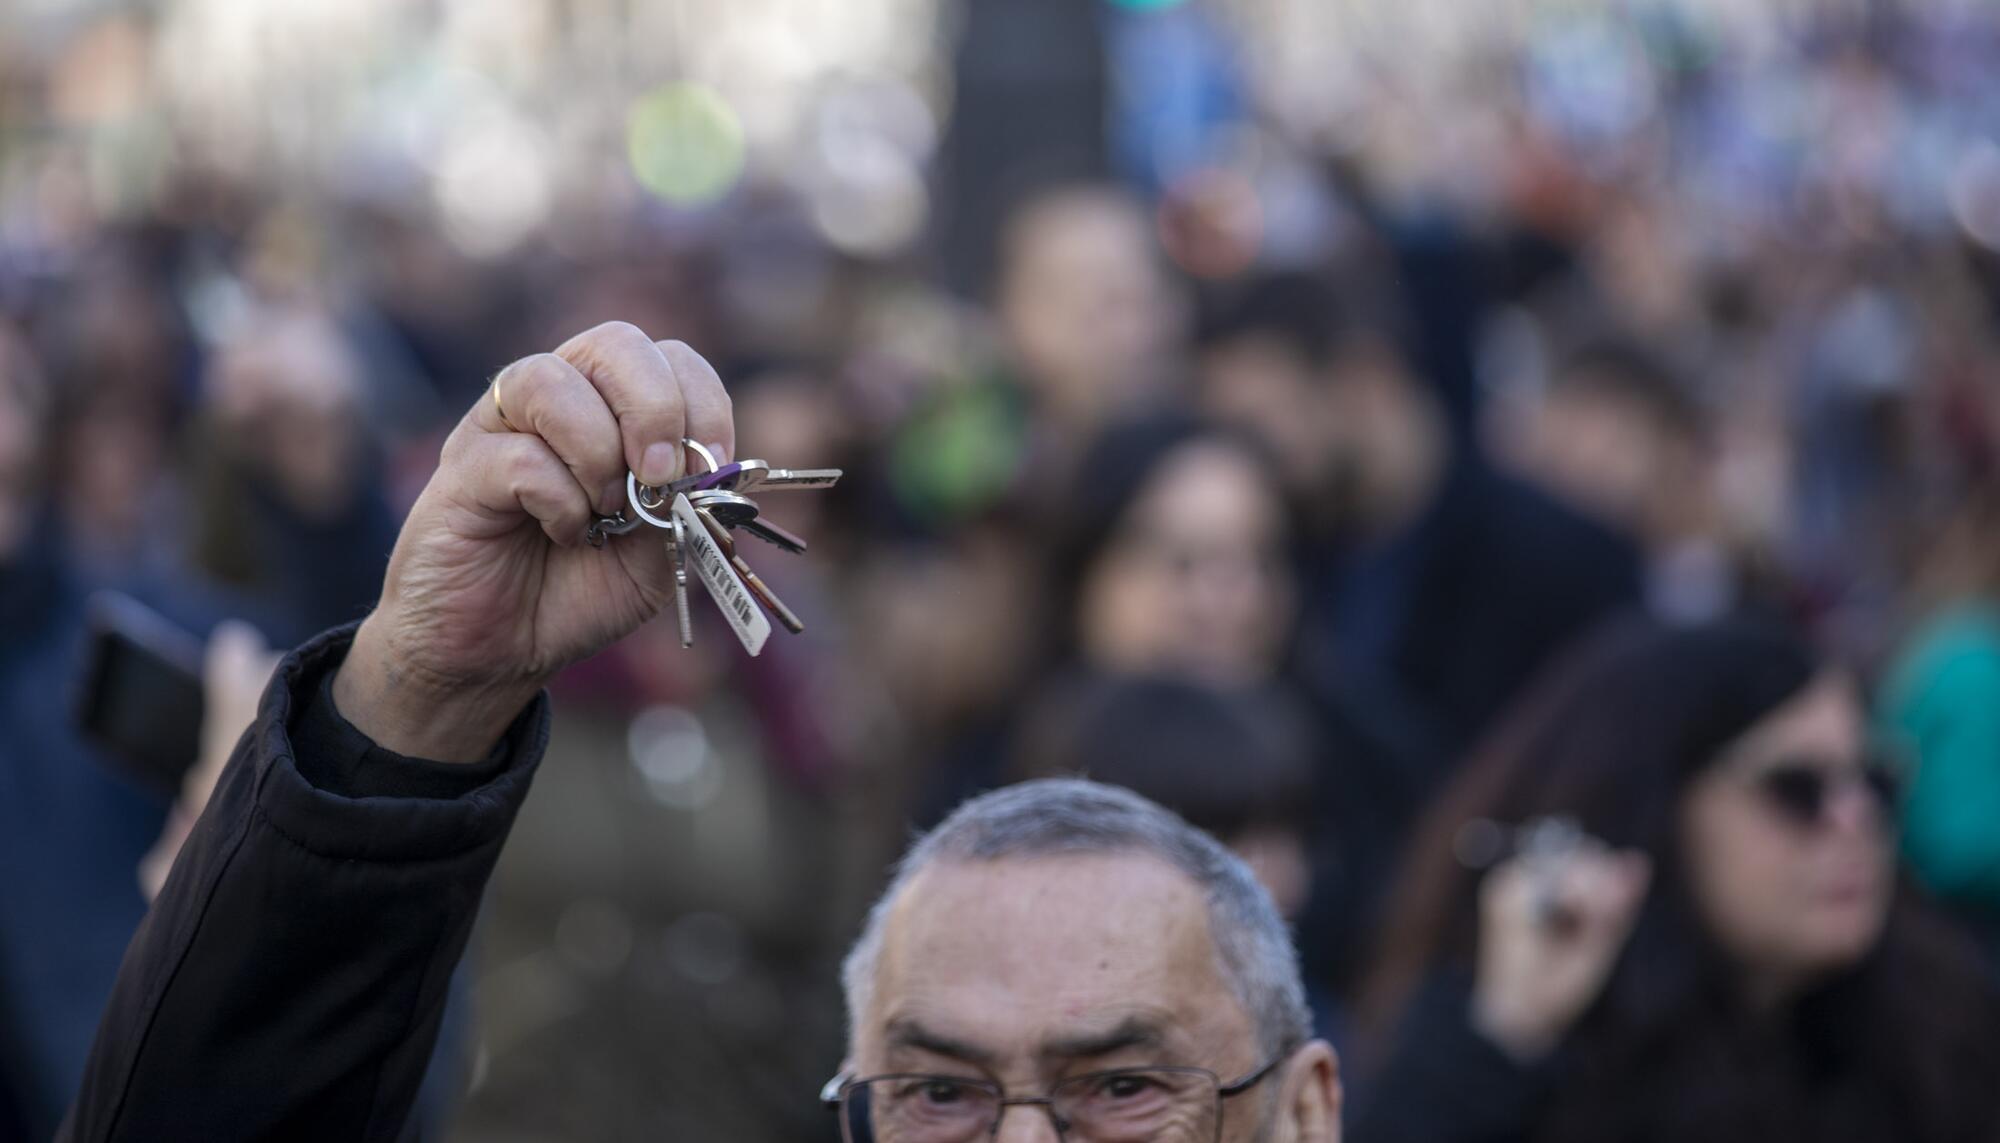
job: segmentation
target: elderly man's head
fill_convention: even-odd
[[[963,1143],[990,1138],[1018,1141],[1064,1138],[1073,1143],[1286,1143],[1328,1143],[1338,1138],[1339,1082],[1331,1048],[1311,1040],[1295,955],[1277,911],[1247,868],[1212,839],[1154,804],[1124,790],[1081,781],[1051,780],[1020,784],[970,801],[909,851],[848,960],[845,975],[851,1026],[843,1120],[853,1143]]]

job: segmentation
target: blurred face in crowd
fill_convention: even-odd
[[[1169,1065],[1206,1068],[1228,1083],[1264,1065],[1251,1017],[1224,977],[1201,889],[1177,869],[1147,854],[1025,855],[981,862],[943,861],[926,869],[902,891],[889,919],[866,1011],[858,1014],[849,1069],[854,1075],[939,1074],[1000,1083],[1010,1096],[1039,1096],[1065,1079],[1116,1068]],[[1331,1058],[1318,1043],[1245,1093],[1223,1100],[1219,1133],[1208,1109],[1143,1136],[1151,1143],[1246,1142],[1337,1139],[1331,1108]],[[993,1138],[1005,1143],[1057,1140],[1048,1112],[1036,1106],[1008,1107]],[[1306,1055],[1323,1068],[1301,1066]]]
[[[1287,484],[1302,494],[1324,487],[1329,467],[1338,457],[1327,445],[1320,406],[1325,402],[1323,379],[1317,376],[1312,363],[1276,335],[1252,333],[1227,340],[1206,350],[1202,362],[1202,392],[1206,409],[1217,418],[1256,434],[1280,463]]]
[[[1055,417],[1089,420],[1136,398],[1163,376],[1162,365],[1174,331],[1177,308],[1158,262],[1146,216],[1136,203],[1110,190],[1072,190],[1033,202],[1007,229],[998,302],[999,316],[1025,378]]]
[[[1041,600],[1026,547],[1007,529],[977,528],[947,548],[876,545],[857,571],[855,614],[868,617],[856,633],[866,658],[880,675],[897,705],[934,725],[949,725],[1000,703],[1030,665]]]
[[[1369,338],[1359,339],[1319,367],[1274,335],[1250,334],[1212,346],[1203,356],[1202,403],[1212,416],[1256,434],[1279,460],[1286,481],[1313,517],[1357,522],[1365,528],[1398,516],[1421,487],[1435,450],[1418,385],[1394,348]]]
[[[1887,808],[1863,765],[1867,738],[1864,711],[1851,679],[1829,672],[1755,726],[1689,787],[1683,809],[1683,843],[1693,895],[1712,938],[1741,969],[1751,989],[1780,996],[1855,963],[1874,945],[1884,927],[1893,888],[1893,849]]]
[[[0,325],[0,563],[5,563],[26,539],[34,510],[41,424],[42,387],[25,347],[7,326]]]
[[[225,432],[225,440],[259,473],[269,478],[291,508],[311,518],[326,519],[343,510],[356,491],[361,443],[362,365],[331,315],[309,305],[269,306],[253,330],[221,347],[205,380],[210,408]]]
[[[1543,403],[1524,443],[1526,467],[1566,500],[1578,503],[1619,524],[1634,528],[1642,521],[1648,493],[1663,467],[1663,442],[1633,410],[1614,401],[1585,392],[1558,392]]]
[[[1419,382],[1396,348],[1378,339],[1364,338],[1345,348],[1331,364],[1325,428],[1331,449],[1343,460],[1347,507],[1365,528],[1401,516],[1412,507],[1407,501],[1425,491],[1423,474],[1434,451],[1432,416]]]
[[[1694,282],[1688,244],[1680,236],[1681,229],[1666,202],[1637,196],[1609,206],[1593,233],[1584,260],[1600,295],[1629,327],[1667,338],[1695,320],[1696,301],[1701,296]]]
[[[1275,665],[1292,612],[1293,585],[1283,563],[1284,523],[1279,497],[1260,465],[1239,447],[1218,439],[1189,441],[1162,458],[1080,586],[1078,637],[1086,658],[1099,668],[1133,673],[1184,672],[1222,683],[1254,682],[1267,676]]]
[[[74,289],[52,320],[51,382],[61,396],[52,433],[51,492],[58,498],[70,543],[103,562],[123,560],[153,532],[153,512],[172,483],[167,474],[179,366],[187,357],[166,288],[120,257],[109,256],[82,269]]]
[[[116,548],[144,532],[145,513],[152,505],[167,452],[165,415],[146,392],[114,382],[81,395],[61,420],[57,491],[63,496],[65,516],[76,524],[71,537],[87,546]]]
[[[1707,476],[1699,442],[1665,424],[1634,401],[1621,398],[1590,384],[1557,387],[1502,443],[1502,448],[1525,473],[1561,498],[1632,535],[1663,540],[1694,525]]]

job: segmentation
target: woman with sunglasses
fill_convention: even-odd
[[[1623,627],[1594,640],[1529,696],[1432,811],[1410,859],[1367,1004],[1377,1028],[1376,1055],[1363,1063],[1350,1138],[1365,1143],[1392,1141],[1900,1141],[1938,1143],[2000,1139],[2000,1011],[1968,943],[1897,882],[1893,803],[1898,775],[1872,752],[1859,685],[1783,630],[1729,622],[1693,628]]]

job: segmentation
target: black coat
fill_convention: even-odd
[[[286,659],[126,957],[98,1032],[77,1101],[58,1138],[64,1143],[107,1143],[114,1140],[272,1140],[394,1143],[400,1137],[439,1030],[449,978],[468,940],[482,893],[547,741],[547,702],[539,699],[518,719],[489,760],[466,768],[402,758],[376,747],[335,713],[327,687],[353,633],[346,627],[317,638]]]
[[[1469,1017],[1469,985],[1457,977],[1440,977],[1426,984],[1409,1007],[1391,1051],[1374,1074],[1362,1078],[1350,1107],[1344,1137],[1356,1143],[1526,1143],[1556,1066],[1523,1067],[1472,1027]]]
[[[2000,1140],[2000,1103],[1991,1080],[2000,1070],[2000,1006],[1962,947],[1937,962],[1907,959],[1917,948],[1908,936],[1890,939],[1884,959],[1864,968],[1913,976],[1895,1003],[1906,1011],[1871,1009],[1882,1017],[1866,1032],[1834,1015],[1843,991],[1865,978],[1858,974],[1806,996],[1783,1020],[1733,1023],[1698,1001],[1672,1010],[1673,1024],[1648,1041],[1577,1033],[1544,1060],[1524,1066],[1478,1032],[1470,1020],[1470,983],[1464,972],[1437,973],[1417,992],[1385,1057],[1355,1085],[1345,1136],[1352,1143],[1528,1143],[1540,1139],[1757,1143],[1988,1143]]]

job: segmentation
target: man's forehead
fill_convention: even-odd
[[[1089,944],[1101,936],[1117,943],[1141,943],[1135,927],[1145,928],[1145,939],[1155,943],[1165,937],[1208,937],[1205,895],[1190,877],[1161,858],[1138,851],[1086,852],[1010,856],[987,860],[940,859],[928,865],[903,888],[891,912],[889,938],[950,942],[974,928],[1009,937],[1006,946]]]
[[[1215,1023],[1218,1009],[1233,1009],[1210,932],[1205,896],[1191,878],[1164,861],[1141,852],[1036,855],[984,861],[943,860],[923,870],[901,892],[888,917],[867,1024],[874,1035],[887,1039],[891,1025],[910,1025],[1004,1049],[1041,1052],[1054,1042],[1153,1032],[1157,1038],[1176,1038]]]

